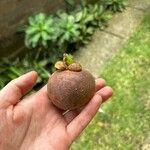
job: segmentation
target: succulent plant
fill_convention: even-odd
[[[79,33],[78,28],[79,30],[79,26],[75,21],[75,19],[73,15],[68,15],[65,13],[58,16],[60,17],[60,18],[58,22],[59,23],[58,26],[58,36],[57,34],[59,41],[59,45],[62,45],[66,43],[67,42],[76,42],[78,39]]]
[[[44,46],[42,47],[46,48],[48,47],[48,43],[49,41],[54,39],[55,37],[55,28],[53,18],[52,16],[47,16],[47,15],[43,13],[39,13],[39,14],[34,15],[36,16],[29,17],[28,21],[29,25],[26,27],[25,32],[25,45],[30,48],[34,48],[38,46]]]

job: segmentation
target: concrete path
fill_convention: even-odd
[[[86,47],[82,48],[74,54],[75,58],[75,60],[79,62],[86,68],[92,72],[95,77],[99,77],[107,61],[114,56],[124,43],[130,36],[142,20],[144,16],[146,10],[150,8],[150,0],[132,0],[129,4],[129,5],[123,13],[117,13],[109,22],[109,26],[103,31],[98,31],[94,33],[93,39]]]

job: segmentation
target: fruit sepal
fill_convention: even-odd
[[[77,72],[82,71],[82,66],[78,63],[74,62],[73,57],[71,54],[66,54],[66,52],[63,56],[63,61],[58,61],[55,63],[55,67],[56,69],[61,71],[68,70]]]

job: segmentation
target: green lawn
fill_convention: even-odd
[[[102,107],[106,114],[98,113],[91,123],[85,130],[82,134],[72,146],[71,150],[137,150],[141,148],[150,132],[150,13],[148,13],[143,21],[136,31],[132,36],[125,44],[118,54],[108,62],[101,76],[106,79],[109,85],[111,85],[114,91],[114,96]]]

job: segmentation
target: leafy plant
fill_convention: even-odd
[[[93,14],[93,22],[92,20],[91,24],[96,27],[100,27],[101,28],[103,21],[102,22],[101,18],[104,12],[104,7],[101,5],[96,4],[94,5],[88,5],[88,9],[90,14]]]
[[[80,24],[79,25],[80,34],[79,39],[82,44],[87,44],[88,42],[91,38],[91,36],[94,32],[94,27],[93,29],[90,25],[93,20],[93,14],[90,14],[87,7],[84,8],[84,9],[76,13],[75,18],[76,23]]]
[[[97,27],[101,28],[103,27],[105,22],[107,22],[104,19],[103,13],[104,11],[104,7],[101,5],[96,4],[94,5],[88,5],[83,9],[80,11],[76,13],[76,21],[79,25],[80,33],[79,39],[80,37],[80,42],[84,44],[87,44],[91,38],[91,34],[92,36],[94,32]]]
[[[125,8],[126,4],[125,0],[101,0],[102,4],[107,8],[105,9],[108,9],[114,12],[120,11],[121,13]]]
[[[25,58],[21,60],[19,59],[13,60],[3,59],[2,63],[0,67],[2,68],[0,72],[0,88],[1,88],[5,85],[10,81],[14,79],[31,70],[35,70],[37,71],[39,75],[38,79],[37,84],[42,84],[46,82],[50,74],[47,70],[49,69],[46,69],[46,65],[48,64],[47,60],[42,60],[37,62],[36,60],[31,61],[30,59],[30,61],[26,58]],[[37,87],[38,86],[34,87],[37,88]]]
[[[83,8],[84,7],[87,5],[87,0],[80,0],[80,4]]]
[[[49,47],[48,46],[48,42],[51,40],[55,39],[55,28],[54,21],[52,16],[47,16],[47,15],[43,13],[39,13],[39,14],[34,15],[36,16],[29,17],[28,22],[30,24],[26,27],[25,32],[25,45],[30,48],[34,48],[39,46],[43,46],[45,48]]]
[[[28,25],[21,28],[20,27],[20,31],[25,31],[25,43],[26,47],[34,49],[37,48],[36,51],[28,51],[28,53],[25,57],[21,59],[5,60],[1,61],[0,66],[0,87],[2,87],[11,80],[17,77],[30,70],[36,70],[39,74],[38,85],[40,85],[47,81],[48,75],[49,77],[49,72],[53,72],[54,68],[53,69],[54,64],[58,59],[62,58],[62,54],[66,52],[71,52],[75,49],[77,49],[83,44],[87,44],[91,39],[94,32],[97,28],[103,29],[107,25],[107,20],[111,18],[112,14],[112,11],[116,12],[117,11],[122,11],[125,5],[123,0],[100,0],[101,3],[91,4],[87,4],[88,0],[80,0],[81,7],[77,7],[74,11],[67,12],[61,11],[57,12],[56,17],[50,16],[43,13],[39,13],[33,16],[29,17],[28,21]],[[75,4],[75,0],[67,0],[73,5]],[[44,47],[45,51],[42,51]]]
[[[112,11],[104,11],[102,14],[98,24],[98,27],[101,29],[105,29],[103,28],[107,27],[108,23],[107,25],[109,19],[110,20],[111,19],[113,15]]]
[[[79,26],[75,21],[75,19],[73,15],[68,15],[65,13],[62,14],[58,16],[61,18],[58,20],[58,43],[60,47],[62,45],[63,46],[69,43],[77,42],[78,40],[79,33],[80,35],[78,28],[79,30]]]

